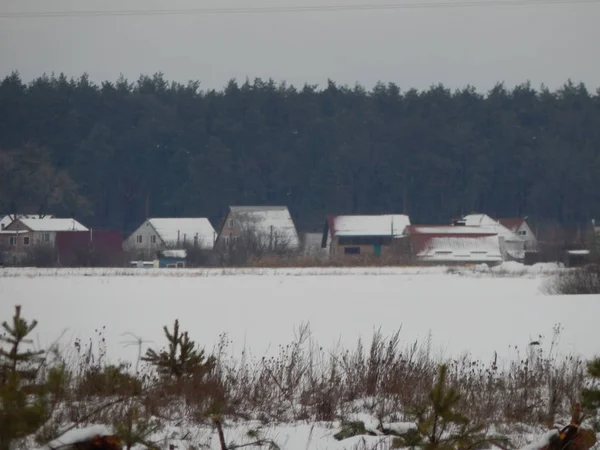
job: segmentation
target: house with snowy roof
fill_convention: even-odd
[[[231,206],[220,228],[215,245],[221,247],[230,247],[244,240],[252,241],[266,251],[297,250],[300,245],[300,239],[294,222],[287,206]]]
[[[496,265],[503,262],[503,258],[497,231],[491,228],[448,225],[417,225],[407,227],[405,231],[409,241],[411,250],[414,260],[422,263],[446,265],[451,264],[481,264]]]
[[[496,219],[484,214],[471,214],[464,216],[461,220],[461,224],[470,227],[488,228],[497,232],[504,259],[506,260],[523,261],[525,257],[525,252],[530,251],[535,251],[537,248],[537,240],[532,230],[527,222],[527,218],[502,218]]]
[[[124,248],[129,251],[140,253],[144,253],[147,257],[155,256],[157,251],[170,247],[175,247],[196,246],[203,249],[209,250],[213,248],[215,237],[215,231],[208,218],[149,218],[136,229],[124,242]]]
[[[399,239],[404,236],[404,231],[410,224],[410,216],[399,214],[394,215],[388,214],[380,215],[328,215],[323,229],[321,247],[329,249],[330,258],[355,258],[360,255],[367,256],[391,256],[398,249]]]
[[[34,245],[41,245],[54,247],[56,243],[57,234],[61,232],[72,231],[89,231],[86,227],[74,219],[70,218],[39,217],[33,218],[23,216],[13,221],[0,232],[0,245],[6,253],[10,255],[12,259],[19,259]]]

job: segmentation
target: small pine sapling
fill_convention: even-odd
[[[132,449],[135,445],[140,444],[151,450],[158,450],[159,446],[150,441],[151,436],[160,430],[162,427],[159,421],[142,412],[139,407],[135,405],[127,406],[125,414],[114,421],[113,426],[116,435],[126,450]]]
[[[421,444],[423,450],[462,450],[483,448],[492,443],[501,443],[505,439],[486,437],[483,432],[485,426],[478,424],[472,424],[470,419],[455,410],[461,397],[456,390],[448,385],[446,365],[440,365],[437,380],[429,395],[429,403],[417,409],[416,413],[418,430],[423,437],[423,443],[414,435],[410,436],[410,442],[404,442],[400,440],[396,440],[395,444],[399,446],[403,444],[410,447]]]
[[[587,375],[591,378],[592,386],[585,388],[583,388],[581,393],[582,407],[588,412],[596,414],[600,407],[600,389],[598,386],[598,381],[600,381],[600,358],[596,358],[588,362],[587,367]]]
[[[169,332],[167,326],[163,327],[166,336],[169,343],[168,350],[164,350],[157,352],[152,349],[148,349],[142,360],[148,362],[155,367],[161,376],[167,378],[174,378],[177,380],[194,375],[202,375],[208,372],[215,366],[216,360],[213,356],[206,357],[203,349],[197,349],[194,341],[190,339],[187,331],[180,334],[178,320],[175,320],[173,332]]]
[[[44,360],[43,355],[45,351],[23,350],[23,345],[29,345],[33,342],[28,337],[38,324],[35,320],[30,323],[21,317],[21,307],[16,305],[12,323],[2,322],[3,333],[0,337],[0,450],[9,450],[12,443],[35,433],[50,417],[53,403],[51,397],[61,391],[60,384],[65,381],[61,371],[49,371],[45,375],[41,370]]]

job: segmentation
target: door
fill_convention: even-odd
[[[381,255],[381,245],[374,245],[374,255],[378,256]]]

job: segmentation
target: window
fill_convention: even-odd
[[[140,244],[143,242],[142,237],[142,235],[137,235],[136,237],[136,241],[139,245]]]
[[[520,235],[525,236],[527,234],[525,230],[523,230],[519,232]]]
[[[176,267],[179,268],[184,268],[184,263],[182,262],[177,262]]]
[[[156,243],[156,236],[154,235],[153,234],[150,238],[151,243],[154,244]],[[140,235],[139,237],[141,237]]]
[[[228,228],[233,228],[234,226],[234,222],[233,218],[230,218],[228,221]]]
[[[9,244],[12,246],[16,246],[17,244],[17,238],[15,236],[11,236],[9,239]]]
[[[45,233],[43,236],[43,242],[48,243],[50,240],[50,235],[49,233]]]
[[[344,249],[344,253],[349,255],[356,254],[360,254],[360,247],[347,247],[345,248]]]
[[[25,246],[29,246],[30,244],[30,238],[29,236],[25,236],[24,238],[23,236],[23,245]]]

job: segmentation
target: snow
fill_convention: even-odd
[[[41,219],[21,218],[20,222],[33,231],[48,232],[71,231],[88,231],[88,229],[80,223],[74,219],[66,218],[49,218],[45,217]]]
[[[150,342],[145,345],[158,346],[164,341],[162,326],[171,324],[177,317],[195,340],[210,349],[216,345],[222,332],[233,342],[229,350],[237,356],[244,350],[256,356],[277,354],[277,346],[290,344],[299,325],[309,322],[313,341],[327,349],[334,348],[339,343],[345,348],[355,348],[358,337],[369,340],[377,328],[386,336],[401,328],[400,338],[407,343],[425,343],[431,335],[432,353],[449,357],[469,352],[473,356],[489,362],[497,351],[499,360],[515,357],[515,346],[524,349],[532,339],[541,335],[550,340],[556,323],[563,327],[556,351],[591,357],[596,354],[600,331],[594,322],[600,311],[600,296],[544,296],[539,288],[545,277],[539,268],[521,266],[528,276],[495,276],[495,270],[502,270],[503,264],[489,273],[463,269],[457,274],[447,273],[447,268],[310,269],[180,270],[181,276],[168,275],[170,271],[133,269],[101,273],[90,269],[58,271],[0,269],[0,319],[10,318],[15,304],[21,304],[26,317],[39,319],[36,340],[45,349],[67,330],[60,341],[64,349],[77,337],[85,341],[98,338],[94,330],[104,329],[108,358],[135,361],[137,348],[122,344],[124,333],[132,333]],[[564,313],[571,310],[576,301],[578,314]]]
[[[423,249],[417,254],[417,258],[429,261],[438,261],[442,262],[453,261],[470,261],[500,263],[502,260],[498,238],[494,235],[490,236],[476,237],[460,236],[462,237],[431,237],[425,244]]]
[[[473,214],[462,217],[467,227],[481,227],[494,230],[496,232],[507,241],[523,242],[525,240],[519,236],[496,220],[484,214]]]
[[[156,231],[165,243],[183,242],[185,240],[192,243],[194,238],[197,234],[199,243],[204,247],[209,249],[213,247],[215,236],[215,230],[207,218],[153,218],[148,220],[151,225]]]
[[[265,425],[250,421],[246,422],[229,423],[224,427],[225,441],[237,445],[249,444],[257,439],[247,436],[249,430],[258,430],[260,437],[274,442],[281,448],[287,450],[354,450],[358,449],[389,450],[394,436],[384,436],[377,432],[378,420],[369,415],[362,414],[355,417],[348,417],[347,420],[363,420],[367,427],[379,434],[375,436],[360,435],[338,441],[333,436],[341,429],[339,422],[330,423],[320,422],[310,424],[304,423],[296,423]],[[215,430],[210,427],[180,427],[168,425],[164,431],[157,434],[151,439],[159,444],[159,448],[166,450],[173,446],[178,449],[203,448],[210,450],[220,450],[219,440]],[[110,428],[100,425],[94,425],[68,432],[59,439],[34,450],[48,450],[72,443],[98,435],[110,435]],[[551,436],[558,433],[554,430],[540,435],[530,444],[524,446],[519,450],[539,450],[547,444]],[[392,429],[400,434],[417,427],[414,423],[387,423],[383,422],[383,428]],[[133,446],[133,450],[143,450],[143,445]]]
[[[299,244],[299,239],[297,231],[292,218],[287,207],[283,206],[233,206],[230,208],[235,221],[239,222],[243,229],[247,228],[251,229],[260,237],[268,238],[272,235],[280,239],[284,239],[290,248],[298,248]]]
[[[183,250],[179,249],[181,250],[166,250],[162,251],[162,255],[167,258],[186,258],[187,256],[187,252],[184,248]]]
[[[570,250],[566,252],[573,255],[588,255],[590,254],[590,250]]]
[[[92,438],[96,436],[107,436],[112,434],[112,432],[106,425],[93,425],[85,427],[73,429],[65,433],[58,438],[52,441],[46,446],[39,448],[38,450],[54,449],[66,446]]]
[[[473,227],[459,226],[454,226],[450,225],[446,226],[428,226],[414,225],[410,227],[410,233],[434,234],[438,234],[459,235],[466,234],[470,235],[475,234],[484,234],[496,236],[498,232],[494,229],[489,227],[479,227],[475,229]]]
[[[406,434],[410,430],[416,430],[417,428],[416,423],[399,422],[387,423],[385,422],[381,424],[383,428],[390,430],[398,434]]]
[[[539,450],[544,447],[548,445],[552,437],[558,434],[558,430],[551,430],[543,435],[537,440],[521,448],[520,450]]]
[[[336,236],[402,236],[406,227],[410,225],[410,218],[406,215],[340,215],[334,217],[333,228]]]
[[[10,215],[0,216],[0,230],[6,227],[12,223],[13,221],[13,217],[15,217]],[[16,217],[20,219],[22,218],[31,219],[40,219],[40,215],[24,215],[20,214]],[[46,218],[52,218],[55,216],[51,215],[47,215],[42,217]]]

